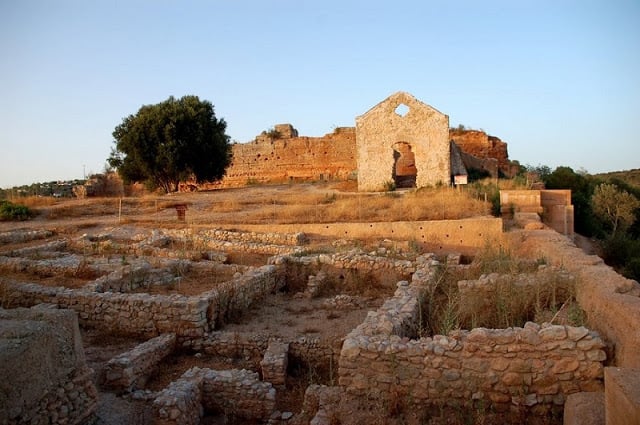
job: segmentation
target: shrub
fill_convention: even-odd
[[[396,183],[393,181],[391,180],[384,183],[384,190],[388,192],[392,192],[396,190]]]
[[[23,205],[17,205],[3,199],[0,203],[0,220],[4,221],[8,221],[17,220],[21,221],[29,219],[34,216],[34,213],[27,207]]]

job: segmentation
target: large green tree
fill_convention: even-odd
[[[160,187],[166,192],[177,191],[179,182],[194,176],[199,181],[212,181],[222,178],[231,158],[229,138],[226,134],[226,120],[216,118],[213,105],[209,101],[201,100],[196,96],[185,96],[177,100],[173,96],[158,104],[142,106],[135,115],[127,116],[115,129],[113,133],[115,145],[107,162],[116,169],[125,182],[144,182],[153,187]]]

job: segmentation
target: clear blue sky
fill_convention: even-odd
[[[407,91],[449,116],[451,124],[481,128],[509,143],[509,156],[525,164],[566,165],[594,173],[640,167],[640,3],[636,1],[597,1],[528,0],[482,1],[266,0],[200,1],[0,0],[0,187],[82,177],[85,172],[101,172],[113,144],[112,131],[125,115],[134,114],[142,104],[158,103],[171,95],[195,94],[214,103],[217,115],[228,121],[228,135],[243,143],[276,123],[291,122],[303,135],[321,136],[336,126],[354,126],[354,118],[398,90]]]

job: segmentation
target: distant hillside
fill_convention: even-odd
[[[606,180],[613,179],[613,178],[622,180],[628,184],[638,188],[640,188],[640,169],[631,169],[633,170],[618,171],[606,173],[597,174],[594,176]]]

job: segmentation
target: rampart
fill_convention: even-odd
[[[232,160],[222,181],[212,183],[188,181],[180,185],[180,190],[187,191],[196,189],[205,190],[246,186],[251,184],[342,180],[355,179],[357,174],[356,127],[338,127],[332,132],[320,137],[298,136],[298,132],[289,124],[280,124],[275,126],[273,133],[265,133],[257,136],[252,142],[232,144]],[[487,171],[492,175],[497,175],[499,169],[505,176],[514,176],[515,172],[508,159],[507,144],[498,138],[480,131],[451,129],[445,137],[447,142],[452,139],[462,150],[465,166]]]
[[[353,176],[356,169],[355,146],[355,129],[351,127],[340,127],[322,137],[298,137],[296,132],[279,132],[271,137],[266,135],[259,136],[252,142],[232,145],[232,161],[222,182],[199,184],[199,189],[205,190],[230,187],[240,187],[248,184],[286,182],[337,180],[345,180]]]
[[[461,150],[465,153],[479,159],[493,159],[497,160],[497,167],[506,177],[512,177],[515,173],[508,159],[507,144],[497,137],[489,135],[483,131],[479,130],[465,130],[451,129],[449,133],[449,138],[458,145]]]

